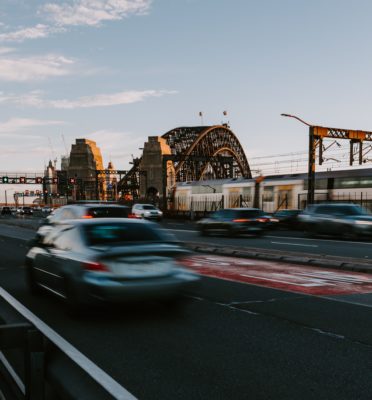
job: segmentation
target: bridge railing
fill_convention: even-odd
[[[2,392],[2,384],[12,393],[12,398],[32,400],[65,400],[69,399],[110,400],[114,399],[135,400],[134,396],[69,343],[33,314],[0,286],[0,376],[4,379],[0,379],[0,396]]]

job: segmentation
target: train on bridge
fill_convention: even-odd
[[[306,207],[307,197],[307,173],[302,173],[262,176],[250,179],[239,178],[182,182],[176,184],[169,207],[173,213],[198,215],[222,208],[239,207],[258,207],[267,212],[274,212],[280,209],[286,209],[295,208],[302,209]],[[357,203],[372,211],[372,168],[357,169],[317,172],[315,182],[315,202],[333,201]]]

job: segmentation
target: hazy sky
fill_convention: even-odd
[[[281,117],[282,112],[295,114],[314,124],[354,129],[372,130],[372,50],[372,1],[316,0],[21,0],[0,0],[0,171],[41,171],[50,158],[58,158],[66,152],[63,137],[69,152],[76,138],[90,138],[101,148],[105,167],[111,159],[117,169],[128,169],[132,154],[138,157],[148,136],[161,135],[174,127],[201,125],[199,111],[203,111],[203,123],[209,125],[228,121],[244,148],[250,164],[267,162],[254,157],[293,152],[306,152],[308,144],[307,127],[294,120]]]

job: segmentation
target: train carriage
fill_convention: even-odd
[[[204,214],[222,208],[249,207],[258,207],[267,212],[274,212],[280,209],[301,208],[306,207],[307,197],[307,173],[302,173],[294,174],[274,175],[250,179],[238,178],[189,182],[178,182],[175,188],[172,208],[174,212]],[[347,170],[317,172],[315,180],[315,193],[314,197],[316,202],[329,201],[345,201],[357,203],[368,209],[372,210],[372,168],[359,169],[355,168]]]

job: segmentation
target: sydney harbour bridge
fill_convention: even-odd
[[[167,207],[166,199],[171,197],[177,182],[188,182],[212,179],[239,178],[237,177],[251,178],[251,171],[245,153],[238,139],[227,124],[207,126],[183,127],[174,128],[161,136],[150,136],[144,144],[142,155],[134,159],[130,170],[116,170],[108,168],[104,169],[100,150],[93,141],[86,139],[77,139],[71,150],[67,165],[58,170],[50,162],[43,176],[37,175],[33,177],[8,174],[2,177],[2,183],[27,184],[39,184],[41,190],[36,191],[36,197],[43,197],[43,203],[63,205],[63,201],[116,200],[123,202],[129,202],[146,200],[159,202],[163,207]]]
[[[247,158],[238,139],[227,124],[222,125],[187,127],[179,127],[171,130],[160,137],[157,155],[152,150],[152,163],[145,162],[146,154],[146,142],[142,157],[133,160],[133,167],[119,180],[118,190],[134,199],[149,196],[151,191],[159,193],[160,197],[164,196],[169,185],[169,175],[173,176],[173,184],[177,182],[193,181],[209,179],[219,179],[243,177],[251,179],[251,173]]]

